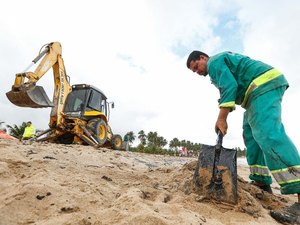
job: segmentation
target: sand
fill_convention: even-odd
[[[179,157],[155,155],[105,149],[96,149],[90,146],[70,145],[61,145],[50,143],[43,143],[23,144],[17,140],[8,140],[0,139],[0,225],[100,225],[109,224],[144,225],[209,225],[228,224],[232,225],[249,224],[253,225],[257,224],[279,224],[269,216],[269,210],[285,206],[296,201],[296,196],[280,196],[277,184],[273,184],[274,195],[263,192],[249,183],[248,177],[249,173],[248,167],[244,165],[238,165],[238,205],[223,204],[207,198],[198,192],[192,179],[198,158]]]

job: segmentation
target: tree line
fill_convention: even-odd
[[[151,131],[146,134],[144,130],[140,130],[136,136],[134,132],[130,131],[125,134],[123,138],[124,143],[128,143],[129,150],[134,152],[138,152],[154,154],[171,155],[179,155],[180,151],[183,147],[188,150],[191,156],[198,156],[201,150],[202,144],[200,143],[194,143],[188,140],[180,140],[176,137],[172,139],[169,143],[163,136],[161,136],[156,132]],[[8,129],[8,133],[12,136],[20,140],[24,132],[26,126],[26,122],[24,122],[20,125],[5,125]],[[237,157],[243,157],[246,153],[246,149],[241,149],[238,147],[234,148],[237,152]],[[138,137],[139,144],[135,147],[131,146]],[[0,121],[0,129],[4,125],[4,121]],[[39,132],[39,130],[36,131]]]
[[[140,130],[137,135],[132,131],[127,132],[124,137],[124,142],[129,142],[129,150],[131,151],[147,153],[158,154],[179,155],[179,151],[184,147],[194,156],[198,156],[201,150],[202,144],[200,143],[194,143],[188,140],[180,140],[176,137],[172,139],[169,143],[163,136],[158,135],[158,133],[151,131],[146,134],[144,130]],[[246,155],[246,149],[241,149],[238,147],[233,148],[237,151],[237,156],[242,157]],[[138,137],[139,143],[136,147],[132,147],[132,144]],[[169,146],[165,149],[166,144]]]

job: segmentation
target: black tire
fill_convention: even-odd
[[[113,149],[116,150],[121,150],[122,148],[122,138],[121,136],[117,134],[118,135],[113,135],[112,146]]]
[[[88,130],[92,135],[98,142],[101,146],[102,145],[107,141],[107,125],[105,122],[105,121],[100,118],[95,118],[97,119],[93,119],[88,122],[87,127]]]

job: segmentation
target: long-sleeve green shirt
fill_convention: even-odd
[[[241,105],[245,97],[246,92],[248,88],[252,81],[268,71],[274,68],[273,67],[260,61],[254,60],[246,56],[240,54],[229,52],[223,52],[209,58],[207,65],[207,70],[213,84],[218,88],[220,92],[219,107],[228,107],[234,109],[236,104]],[[270,80],[262,85],[258,89],[262,89],[261,87],[266,86],[270,87],[264,87],[265,91],[281,86],[285,85],[289,86],[287,82],[283,76],[273,79],[274,81],[279,79],[280,81],[275,82],[272,86]],[[254,91],[259,92],[259,90]]]

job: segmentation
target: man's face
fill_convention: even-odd
[[[200,75],[206,76],[208,74],[206,64],[207,66],[207,62],[208,58],[202,56],[201,55],[199,59],[195,61],[191,61],[189,69],[193,71],[194,72],[195,72]]]

